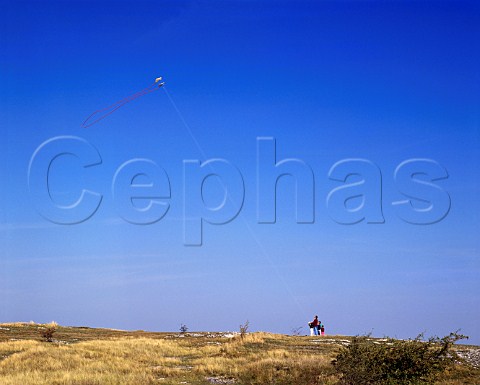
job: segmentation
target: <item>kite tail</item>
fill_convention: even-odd
[[[140,91],[125,98],[120,100],[109,106],[95,111],[90,115],[86,118],[82,125],[83,128],[87,128],[95,124],[110,115],[121,107],[130,102],[142,96],[155,91],[159,89],[163,84],[163,83],[160,84],[156,82],[151,85]]]

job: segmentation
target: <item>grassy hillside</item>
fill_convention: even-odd
[[[235,333],[156,333],[140,331],[129,332],[107,329],[97,329],[81,327],[58,327],[53,337],[53,342],[45,342],[42,332],[46,330],[46,325],[16,323],[0,325],[0,385],[100,385],[205,384],[311,385],[318,384],[338,384],[338,377],[331,362],[341,350],[351,342],[351,337],[336,336],[314,337],[290,336],[262,333],[251,333],[242,337]],[[470,363],[460,362],[442,376],[438,384],[480,384],[480,370],[471,365],[477,365],[479,349],[475,347],[457,346],[461,353]]]

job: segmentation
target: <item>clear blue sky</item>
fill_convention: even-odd
[[[177,330],[182,322],[192,330],[235,330],[248,318],[252,329],[288,333],[293,327],[304,326],[317,313],[329,333],[358,334],[372,331],[379,336],[413,337],[420,333],[443,335],[459,329],[480,345],[480,251],[479,247],[480,157],[480,6],[474,2],[157,1],[13,2],[0,2],[0,147],[0,296],[0,321],[32,321],[132,329]],[[183,246],[183,159],[224,158],[237,166],[245,180],[245,203],[238,218],[223,226],[205,224],[203,247]],[[85,223],[68,226],[52,224],[39,215],[28,189],[27,174],[30,157],[42,142],[60,135],[78,135],[99,150],[103,163],[82,175],[75,160],[67,157],[53,168],[50,182],[58,202],[68,204],[84,184],[104,197],[98,212]],[[290,179],[282,178],[278,186],[277,224],[256,223],[256,137],[276,137],[278,159],[299,158],[311,167],[315,176],[315,224],[295,224],[294,189]],[[171,185],[170,210],[162,220],[148,227],[125,223],[115,210],[110,187],[117,167],[133,158],[149,158],[167,170]],[[328,179],[329,168],[344,158],[367,158],[382,171],[384,224],[343,225],[332,220],[326,207],[326,195],[340,183]],[[428,157],[447,169],[449,177],[436,183],[451,196],[451,210],[443,220],[431,225],[412,225],[401,220],[391,203],[403,197],[394,181],[394,170],[403,160]],[[149,85],[158,75],[164,75],[168,91],[189,126],[197,145],[163,90],[139,98],[87,130],[80,126],[89,114]]]

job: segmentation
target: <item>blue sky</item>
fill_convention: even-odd
[[[329,333],[413,337],[420,333],[443,335],[459,329],[480,345],[479,312],[479,197],[480,7],[474,2],[331,2],[267,1],[43,2],[1,2],[0,50],[1,186],[0,233],[0,322],[19,320],[133,329],[178,330],[181,322],[193,330],[235,330],[248,319],[253,330],[289,333],[292,328],[303,326],[317,313]],[[212,158],[224,158],[240,170],[245,184],[244,204],[238,216],[226,225],[205,224],[201,248],[183,245],[183,195],[195,192],[183,186],[183,159],[205,161]],[[89,220],[77,225],[56,225],[44,219],[37,210],[36,197],[29,193],[27,175],[30,159],[40,145],[51,138],[68,135],[80,137],[97,149],[103,163],[83,172],[77,158],[65,157],[51,169],[50,181],[56,203],[70,204],[84,186],[103,195],[100,208]],[[256,137],[275,137],[278,159],[297,158],[309,165],[315,177],[315,224],[296,224],[292,179],[281,178],[277,187],[277,224],[258,224],[257,215]],[[134,157],[152,160],[167,172],[171,188],[170,209],[162,220],[150,226],[128,224],[119,217],[111,191],[112,178],[120,165]],[[382,173],[383,224],[342,225],[333,220],[325,202],[330,191],[342,184],[328,178],[329,169],[337,162],[349,158],[369,159]],[[413,158],[429,158],[448,171],[449,178],[435,182],[451,198],[451,209],[442,221],[429,225],[412,225],[402,220],[392,202],[405,199],[393,177],[398,164]],[[165,77],[167,91],[180,111],[179,115],[164,90],[140,97],[86,130],[80,126],[88,115],[151,84],[159,74]],[[221,194],[210,184],[211,202]],[[365,189],[368,196],[379,186],[374,183]]]

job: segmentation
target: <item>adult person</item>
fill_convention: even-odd
[[[318,315],[315,315],[314,320],[310,322],[309,321],[310,332],[310,336],[318,335],[318,326],[319,324]]]

